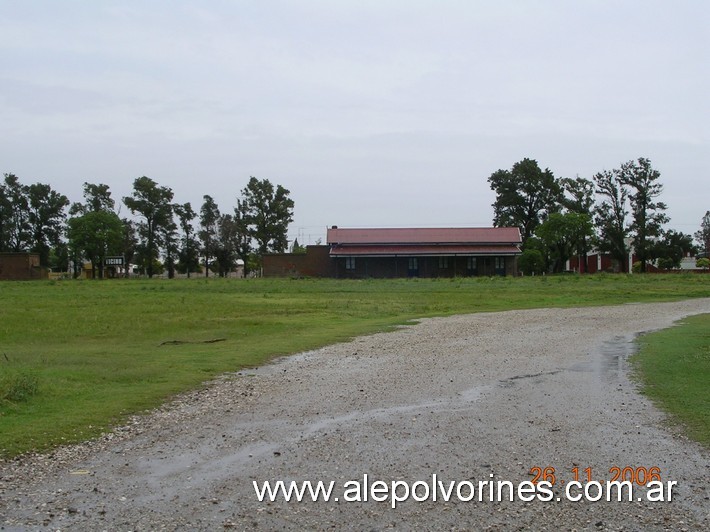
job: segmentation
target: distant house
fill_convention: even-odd
[[[314,276],[343,278],[390,277],[435,277],[511,275],[517,275],[517,258],[520,254],[521,237],[519,228],[341,228],[334,226],[327,230],[327,246],[307,246],[307,254],[272,254],[264,256],[263,270],[264,276]]]
[[[2,252],[0,255],[0,280],[23,280],[48,279],[48,270],[40,265],[40,255],[35,253],[21,252]]]

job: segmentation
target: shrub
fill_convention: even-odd
[[[39,378],[34,374],[26,372],[6,375],[0,381],[0,402],[12,402],[14,403],[27,401],[30,398],[38,393],[39,387]]]
[[[670,270],[675,267],[675,262],[672,258],[662,258],[658,259],[658,267],[665,270]]]
[[[524,274],[529,275],[540,274],[544,271],[545,265],[545,261],[541,252],[536,249],[526,249],[521,255],[518,260],[518,267]]]

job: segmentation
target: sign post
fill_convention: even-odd
[[[108,256],[110,257],[105,257],[104,262],[104,268],[109,267],[114,267],[114,273],[116,269],[124,266],[124,256]]]

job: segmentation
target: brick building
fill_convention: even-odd
[[[0,280],[22,280],[45,279],[48,277],[48,270],[40,265],[40,258],[39,254],[24,252],[2,252],[0,255]]]

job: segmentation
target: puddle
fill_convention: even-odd
[[[451,412],[469,409],[480,398],[486,387],[474,387],[460,392],[455,398],[451,398],[407,404],[361,411],[355,411],[339,416],[318,419],[303,425],[302,434],[309,436],[315,433],[334,427],[370,421],[383,421],[396,420],[422,411],[437,412]]]
[[[569,369],[573,371],[590,372],[596,374],[603,380],[609,382],[613,382],[625,379],[628,368],[628,358],[638,351],[635,334],[630,336],[617,336],[609,340],[604,342],[588,356],[588,359],[583,362],[573,365]]]

